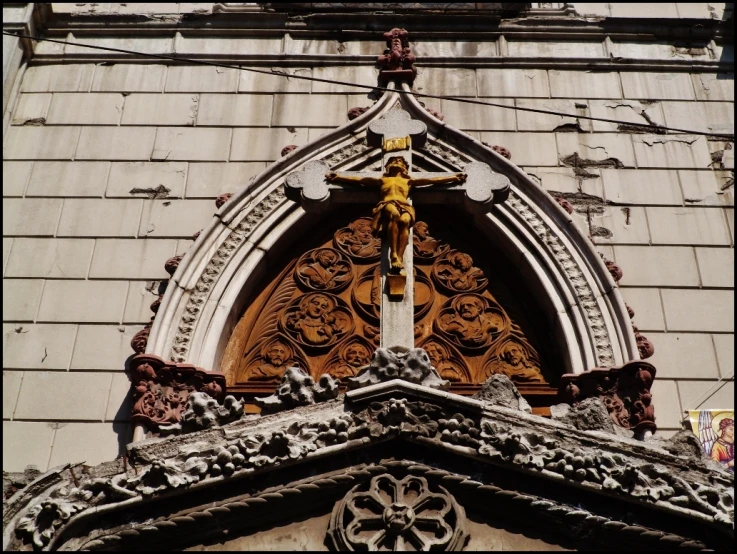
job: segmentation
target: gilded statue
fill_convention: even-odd
[[[402,259],[409,240],[409,232],[415,221],[415,210],[408,200],[412,187],[425,186],[436,184],[461,184],[467,179],[464,173],[448,176],[429,178],[412,178],[406,160],[400,155],[389,159],[385,167],[385,172],[380,178],[343,175],[332,172],[326,175],[327,181],[370,186],[379,186],[381,199],[372,212],[373,218],[371,227],[373,236],[388,240],[390,249],[390,264],[392,273],[401,273],[403,269]]]

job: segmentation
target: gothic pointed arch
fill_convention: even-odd
[[[339,321],[329,339],[319,339],[299,323],[300,304],[286,285],[268,300],[294,315],[274,318],[261,332],[261,342],[274,333],[283,336],[285,349],[296,356],[313,351],[335,355],[335,348],[357,334],[369,343],[372,338],[352,321],[350,301],[353,286],[370,278],[356,270],[357,260],[370,261],[370,252],[351,252],[340,239],[306,244],[326,218],[307,213],[284,195],[284,177],[318,159],[334,170],[362,170],[374,167],[381,160],[381,151],[366,144],[367,126],[397,105],[428,126],[428,140],[413,159],[418,171],[460,171],[471,162],[483,162],[512,182],[508,201],[483,214],[468,211],[460,198],[444,197],[441,191],[425,194],[419,206],[443,225],[443,211],[452,209],[466,228],[472,229],[477,241],[497,249],[539,311],[542,324],[555,346],[550,363],[557,373],[579,373],[594,367],[609,367],[640,358],[627,312],[613,279],[588,238],[579,231],[568,214],[523,171],[485,145],[434,117],[417,102],[405,84],[403,91],[386,92],[369,110],[340,128],[282,157],[251,181],[222,206],[182,260],[163,299],[148,342],[147,353],[220,371],[228,348],[245,349],[232,334],[241,317],[262,290],[264,281],[290,247],[299,241],[302,270],[297,270],[292,288],[312,283],[314,299],[331,307]],[[434,270],[418,261],[416,270],[438,291],[459,286],[436,265]],[[436,253],[429,245],[419,252],[419,258],[441,258],[449,268],[459,248],[438,246]],[[335,274],[321,276],[313,266],[319,247],[337,264]],[[518,338],[511,332],[500,341],[511,355],[536,356],[527,346],[515,347]],[[433,323],[440,338],[455,349],[469,347],[438,321]],[[488,274],[467,285],[469,295],[478,294]],[[353,193],[369,208],[375,200],[370,191]],[[487,366],[504,364],[501,351],[484,359]],[[495,314],[492,299],[486,298],[484,309]],[[509,321],[506,325],[512,330],[517,322]],[[335,212],[326,212],[325,216],[336,217]],[[371,311],[370,298],[364,309]],[[295,272],[294,266],[281,271]],[[453,310],[452,301],[445,308]]]

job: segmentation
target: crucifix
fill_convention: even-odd
[[[300,201],[306,211],[323,209],[330,202],[365,202],[367,197],[360,189],[378,192],[379,201],[373,209],[372,231],[381,241],[381,278],[380,341],[383,348],[395,346],[414,348],[413,250],[407,247],[412,242],[412,227],[415,221],[415,212],[410,194],[426,189],[446,198],[459,192],[465,192],[465,200],[475,208],[481,207],[485,212],[491,204],[503,202],[508,195],[510,184],[506,177],[492,171],[486,163],[474,162],[464,167],[464,173],[424,172],[417,176],[412,175],[412,148],[421,148],[427,139],[427,126],[420,121],[412,119],[406,111],[396,108],[368,126],[367,141],[371,146],[381,147],[383,171],[353,172],[333,172],[325,162],[315,161],[307,163],[303,170],[288,175],[286,179],[286,193],[291,200]]]

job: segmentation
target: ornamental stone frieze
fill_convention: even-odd
[[[643,548],[729,549],[733,541],[733,474],[696,452],[685,439],[639,441],[594,429],[584,430],[497,404],[493,395],[476,401],[398,379],[347,392],[346,396],[260,418],[249,416],[184,435],[149,440],[129,445],[125,458],[93,467],[64,465],[49,471],[19,491],[6,503],[4,512],[5,550],[183,548],[222,537],[224,528],[232,535],[258,531],[262,522],[287,523],[300,515],[291,508],[314,506],[332,514],[319,530],[335,548],[352,550],[368,547],[458,550],[479,530],[478,524],[471,525],[465,514],[473,508],[474,518],[499,517],[508,512],[564,533],[573,548],[600,548],[614,539]],[[673,524],[663,530],[663,515]]]

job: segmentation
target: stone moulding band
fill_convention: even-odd
[[[379,153],[365,143],[363,135],[369,123],[381,117],[397,103],[427,125],[430,133],[429,141],[418,154],[434,158],[447,170],[462,170],[469,162],[482,161],[511,179],[514,187],[506,206],[497,207],[485,220],[487,227],[502,230],[502,236],[528,236],[522,243],[509,242],[507,248],[518,256],[521,248],[526,259],[534,266],[544,295],[550,295],[550,304],[558,307],[554,323],[560,327],[557,331],[568,349],[567,371],[577,373],[596,367],[607,367],[639,359],[636,341],[623,303],[609,272],[588,239],[573,226],[570,216],[544,191],[516,166],[489,148],[431,116],[412,96],[386,92],[374,106],[342,127],[278,160],[239,191],[222,207],[182,261],[171,281],[176,285],[168,287],[151,332],[147,352],[171,359],[179,363],[186,361],[202,367],[218,369],[225,341],[238,317],[236,300],[261,256],[293,225],[302,220],[304,212],[285,197],[282,184],[285,176],[312,160],[321,160],[334,169],[348,170],[371,163]]]

